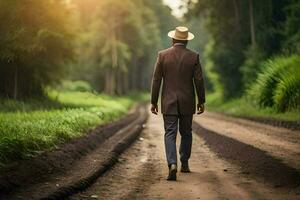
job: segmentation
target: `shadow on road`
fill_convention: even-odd
[[[259,178],[263,178],[263,180],[271,184],[275,187],[279,187],[294,188],[300,186],[300,172],[296,169],[287,165],[278,159],[271,156],[266,152],[250,145],[246,144],[234,139],[217,133],[213,131],[207,129],[203,127],[194,121],[193,125],[193,129],[196,134],[203,138],[210,149],[215,152],[219,156],[235,164],[239,165],[242,169],[242,173],[247,174],[253,175]]]

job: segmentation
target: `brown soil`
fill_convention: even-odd
[[[266,152],[250,145],[246,144],[234,139],[217,133],[204,128],[197,124],[195,124],[194,128],[197,133],[205,140],[205,144],[214,152],[216,152],[218,156],[227,160],[239,166],[243,171],[240,173],[247,174],[253,174],[259,178],[263,178],[265,182],[271,183],[275,187],[295,187],[300,186],[300,172],[296,169],[289,166],[285,164],[278,159],[271,156]]]
[[[300,131],[276,127],[238,118],[235,118],[214,113],[206,113],[194,118],[194,128],[192,156],[190,162],[191,173],[184,174],[179,172],[176,183],[166,181],[168,170],[165,158],[163,138],[164,134],[162,116],[151,115],[145,128],[136,142],[120,156],[116,165],[96,180],[92,186],[68,198],[72,200],[97,199],[126,199],[130,200],[137,199],[155,200],[163,199],[182,200],[205,199],[210,200],[214,199],[247,200],[295,200],[300,199]],[[95,148],[70,167],[65,174],[69,174],[72,179],[80,178],[86,171],[101,164],[116,141],[121,141],[125,133],[112,136],[100,144],[101,148]],[[35,189],[41,194],[45,186],[37,185]],[[68,179],[58,179],[56,183],[60,184],[69,181]],[[25,199],[17,195],[12,199]],[[35,199],[33,195],[30,199]],[[51,184],[55,183],[52,179]]]
[[[174,200],[191,199],[228,199],[232,200],[245,199],[295,200],[300,198],[299,182],[297,178],[299,174],[299,162],[294,152],[299,150],[292,148],[299,144],[300,140],[294,141],[300,133],[284,129],[254,123],[247,120],[238,122],[226,116],[215,116],[208,113],[200,116],[196,116],[195,120],[199,125],[194,128],[194,134],[192,154],[190,165],[192,172],[188,174],[178,173],[178,181],[174,182],[165,181],[168,171],[165,159],[163,137],[164,133],[161,115],[157,116],[151,115],[146,128],[142,133],[139,140],[121,156],[118,163],[92,186],[86,190],[70,198],[71,200],[92,199],[155,199],[170,199]],[[283,154],[289,155],[283,163],[276,152],[281,150],[276,150],[279,145],[285,148]],[[261,139],[268,146],[268,150],[259,148]],[[251,134],[256,140],[247,141],[246,135]],[[239,132],[229,137],[225,135],[235,131]],[[272,142],[282,140],[280,144],[276,143],[274,148]],[[215,132],[217,128],[223,135]],[[271,138],[266,139],[263,134],[267,135]],[[229,131],[227,123],[231,123]],[[242,132],[243,128],[250,132]],[[285,135],[281,135],[281,131],[285,131]]]
[[[131,123],[138,117],[137,107],[131,109],[128,115],[117,121],[104,125],[99,126],[92,130],[90,130],[88,134],[79,138],[73,140],[69,143],[63,145],[52,151],[45,152],[35,158],[18,162],[1,172],[0,179],[0,199],[4,198],[6,199],[9,194],[18,193],[19,190],[24,190],[40,183],[45,183],[53,178],[62,176],[76,163],[83,157],[84,157],[94,150],[105,141],[112,136],[119,130]]]
[[[243,119],[249,120],[251,121],[265,124],[278,127],[281,128],[286,128],[292,130],[300,130],[300,121],[293,121],[281,120],[272,118],[260,117],[239,116],[236,116],[228,114],[224,114],[220,113],[219,115],[221,115],[226,116],[230,118]],[[210,114],[214,114],[218,115],[218,112],[213,112]]]
[[[247,120],[235,118],[213,113],[205,113],[203,116],[195,118],[195,121],[205,129],[220,135],[225,136],[243,144],[248,145],[265,152],[272,157],[280,160],[284,164],[296,169],[300,170],[300,131],[293,131],[285,128],[281,128],[259,123]]]

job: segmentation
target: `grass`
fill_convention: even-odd
[[[279,111],[283,112],[295,109],[300,107],[300,67],[299,69],[300,61],[300,55],[293,55],[291,56],[278,56],[272,59],[268,60],[262,64],[262,72],[259,73],[257,79],[247,92],[252,99],[252,101],[257,101],[261,107],[273,107]]]
[[[261,72],[259,73],[257,78],[244,93],[244,97],[224,101],[222,98],[221,92],[216,92],[207,96],[207,106],[209,110],[225,113],[236,116],[256,117],[269,118],[287,121],[300,121],[300,67],[299,69],[300,61],[300,55],[291,55],[289,56],[278,56],[263,62],[261,65]]]
[[[60,93],[52,90],[49,94],[49,99],[24,101],[0,100],[0,165],[4,166],[14,161],[35,156],[43,151],[52,149],[63,143],[67,142],[72,139],[81,136],[87,132],[87,130],[101,124],[107,123],[115,120],[126,113],[135,100],[131,97],[113,97],[105,95],[100,95],[84,92],[64,92]]]
[[[273,119],[277,120],[292,121],[300,121],[300,110],[295,109],[293,110],[282,113],[271,107],[263,108],[258,105],[245,97],[234,99],[227,101],[223,101],[220,94],[216,93],[212,93],[214,94],[209,94],[207,95],[206,104],[208,110],[218,112],[224,113],[235,116],[242,117],[259,117]]]

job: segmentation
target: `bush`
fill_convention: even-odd
[[[82,81],[78,80],[80,81],[65,81],[62,83],[61,90],[66,91],[83,92],[90,92],[92,91],[92,87],[91,86],[88,82]]]
[[[257,47],[255,47],[251,46],[246,52],[246,59],[242,66],[241,66],[240,70],[242,74],[243,82],[245,88],[249,87],[249,84],[250,86],[252,82],[256,80],[257,76],[261,70],[261,63],[263,60],[265,56],[263,51]]]
[[[39,102],[39,100],[16,101],[4,99],[0,99],[0,171],[2,166],[21,159],[25,159],[36,155],[43,151],[51,149],[74,138],[84,135],[86,131],[94,126],[111,122],[128,112],[128,110],[133,103],[133,100],[127,97],[115,97],[85,92],[63,92],[57,93],[57,91],[48,91],[50,100],[46,100]]]
[[[278,83],[273,97],[274,105],[278,111],[283,111],[281,112],[288,110],[295,109],[299,108],[300,103],[300,72],[298,68],[293,75],[289,72],[283,74],[282,76],[282,80]]]
[[[273,59],[269,60],[262,65],[262,72],[259,74],[257,79],[248,92],[248,95],[257,102],[260,106],[265,107],[275,107],[279,111],[284,111],[299,107],[300,102],[299,99],[300,89],[299,84],[300,74],[299,76],[300,59],[300,55],[295,55],[287,57],[277,57]]]

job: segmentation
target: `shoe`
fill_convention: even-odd
[[[181,168],[181,172],[184,173],[190,173],[191,172],[189,168],[189,166],[187,163],[186,165],[182,165]]]
[[[171,164],[171,166],[169,168],[169,174],[167,178],[168,181],[176,181],[177,177],[176,178],[177,169],[177,165],[175,164]]]

